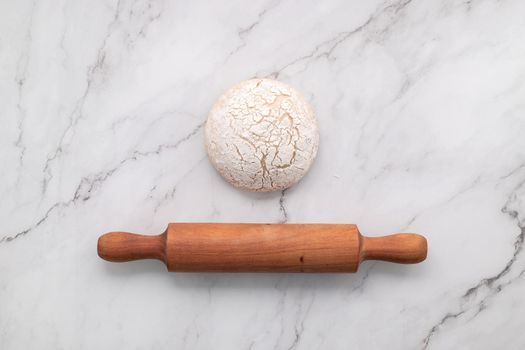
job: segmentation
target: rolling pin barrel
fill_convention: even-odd
[[[165,232],[157,237],[120,232],[111,232],[100,237],[98,243],[98,253],[104,260],[119,262],[142,259],[158,259],[165,263],[169,271],[207,272],[355,272],[362,260],[381,260],[399,263],[416,263],[425,260],[427,252],[427,245],[425,237],[415,234],[398,234],[382,237],[363,237],[355,225],[347,224],[231,224],[177,223],[170,224]]]

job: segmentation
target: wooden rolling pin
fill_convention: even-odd
[[[120,262],[142,259],[158,259],[166,264],[168,271],[206,272],[356,272],[361,261],[368,260],[380,260],[406,264],[417,263],[425,260],[427,253],[427,241],[423,236],[415,234],[396,234],[380,237],[366,237],[361,235],[356,225],[348,224],[230,224],[208,223],[171,223],[163,234],[151,236],[119,232],[106,233],[98,239],[98,255],[107,261]]]

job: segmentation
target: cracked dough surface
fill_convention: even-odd
[[[225,92],[214,105],[208,117],[205,129],[205,138],[207,151],[212,164],[227,181],[239,188],[250,191],[263,192],[282,190],[292,186],[304,176],[310,167],[317,153],[319,138],[317,122],[312,108],[300,93],[286,84],[271,79],[253,79],[238,83]]]

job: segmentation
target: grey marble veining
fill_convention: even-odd
[[[113,349],[118,348],[241,349],[522,349],[525,345],[525,260],[523,250],[525,229],[525,2],[521,1],[267,1],[237,2],[119,0],[115,1],[0,2],[0,343],[2,349]],[[112,265],[96,257],[97,236],[113,229],[157,234],[174,221],[356,223],[368,236],[411,231],[425,234],[430,244],[427,262],[409,266],[367,261],[356,275],[268,274],[168,274],[156,260]],[[226,184],[209,163],[203,144],[203,125],[214,100],[234,82],[255,77],[274,77],[299,89],[316,108],[321,137],[318,158],[308,175],[294,188],[271,194],[243,193]]]

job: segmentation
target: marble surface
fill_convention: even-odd
[[[517,0],[487,1],[245,1],[227,2],[185,1],[1,1],[0,6],[0,348],[4,349],[524,349],[525,345],[525,255],[523,251],[525,224],[525,2]],[[158,261],[110,264],[96,257],[97,236],[111,230],[158,233],[173,221],[358,223],[363,234],[376,235],[399,232],[424,232],[430,244],[427,262],[409,266],[368,261],[356,275],[230,274],[168,274]],[[207,160],[203,144],[203,123],[214,100],[232,83],[254,77],[274,77],[301,90],[317,110],[321,136],[318,159],[307,176],[296,186],[282,193],[254,194],[240,192],[223,181]]]

